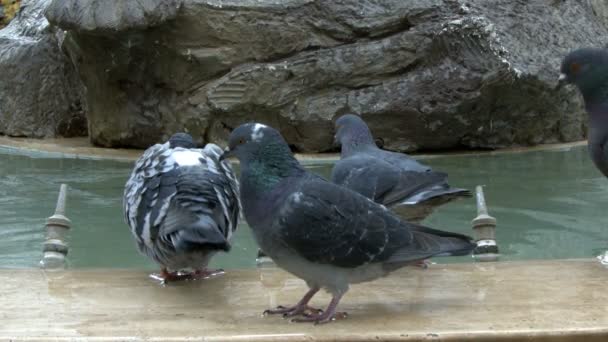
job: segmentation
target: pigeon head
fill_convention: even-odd
[[[583,48],[572,51],[563,59],[560,70],[560,82],[563,82],[576,85],[584,96],[586,103],[592,102],[608,100],[606,92],[608,88],[608,50],[597,48]]]
[[[340,117],[335,123],[336,133],[334,138],[336,142],[342,146],[342,151],[345,152],[355,149],[359,146],[376,146],[372,135],[366,123],[359,116],[351,114],[347,114]]]
[[[184,148],[195,148],[196,146],[194,142],[192,137],[188,134],[186,133],[176,133],[170,137],[169,142],[171,148],[181,147]]]
[[[287,160],[294,159],[288,145],[278,131],[271,127],[260,123],[248,123],[240,126],[233,130],[229,137],[228,146],[221,158],[224,159],[228,157],[234,156],[242,163],[247,163],[252,160],[258,160],[263,162],[278,161],[283,159]]]

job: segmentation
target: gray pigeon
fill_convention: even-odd
[[[570,52],[563,60],[561,66],[560,85],[567,83],[576,85],[582,94],[589,117],[588,132],[588,150],[595,165],[605,177],[608,177],[608,50],[599,48],[582,48]],[[603,265],[608,265],[608,250],[597,257]]]
[[[588,148],[592,159],[598,169],[608,178],[608,52],[606,49],[594,48],[583,48],[571,52],[562,60],[560,82],[561,84],[566,83],[575,84],[582,94],[585,102],[585,106],[589,116]]]
[[[239,188],[232,169],[228,161],[219,161],[223,149],[213,144],[208,144],[202,149],[197,149],[190,135],[183,133],[177,133],[170,138],[168,142],[150,147],[137,161],[124,190],[123,207],[126,220],[136,241],[138,250],[152,259],[161,266],[161,274],[154,277],[164,282],[175,280],[209,276],[222,271],[206,269],[211,257],[218,251],[229,251],[231,247],[229,241],[238,224],[240,209]],[[192,269],[195,273],[179,273],[185,269]]]
[[[383,150],[377,147],[368,126],[359,116],[348,114],[340,117],[335,124],[337,132],[335,138],[341,145],[341,158],[335,165],[332,171],[332,182],[344,186],[392,209],[406,220],[413,222],[419,222],[432,213],[435,207],[459,198],[472,197],[469,190],[450,187],[447,182],[447,174],[434,171],[429,167],[420,163],[407,155]]]
[[[229,146],[222,157],[236,156],[241,164],[240,185],[244,215],[253,232],[254,237],[261,248],[277,265],[305,281],[310,289],[295,306],[266,310],[267,314],[282,314],[287,317],[304,315],[293,321],[304,322],[326,323],[345,314],[336,312],[337,305],[351,284],[372,281],[406,265],[414,265],[433,256],[468,255],[475,246],[470,237],[459,234],[441,231],[402,221],[383,206],[357,193],[328,181],[304,169],[293,156],[286,142],[275,129],[259,123],[249,123],[237,127],[229,136]],[[323,287],[334,296],[325,312],[310,308],[307,303]]]

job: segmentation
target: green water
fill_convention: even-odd
[[[503,260],[592,257],[608,247],[608,219],[603,215],[608,197],[608,181],[591,165],[585,146],[566,150],[493,155],[437,157],[425,160],[427,164],[449,173],[451,185],[473,189],[476,184],[486,185],[486,198],[492,215],[498,219],[497,237]],[[60,183],[69,184],[67,215],[72,221],[70,236],[69,267],[156,268],[154,264],[136,252],[129,230],[123,220],[121,205],[123,186],[133,164],[129,162],[58,158],[43,154],[18,152],[0,148],[0,267],[36,267],[40,259],[45,219],[52,214]],[[475,201],[471,199],[446,205],[426,220],[425,225],[471,234],[470,221],[476,214]],[[242,224],[234,239],[232,253],[218,255],[213,261],[214,266],[228,268],[255,267],[256,246],[246,225]],[[327,164],[310,164],[312,171],[328,176],[331,166]],[[437,259],[444,263],[448,259]]]

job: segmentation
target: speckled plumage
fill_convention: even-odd
[[[348,188],[391,208],[406,220],[415,222],[423,219],[431,213],[435,207],[459,198],[471,197],[469,190],[450,187],[447,182],[447,174],[434,171],[429,167],[404,154],[381,150],[376,145],[368,127],[360,117],[349,114],[341,117],[336,121],[336,140],[342,145],[341,158],[334,166],[332,173],[332,182]]]
[[[357,193],[332,183],[304,169],[292,155],[288,146],[278,132],[270,127],[257,124],[245,124],[234,130],[230,136],[229,149],[224,156],[236,155],[241,163],[241,199],[245,216],[261,249],[281,267],[306,281],[311,290],[296,309],[288,312],[272,311],[297,315],[316,291],[323,287],[334,295],[334,300],[326,312],[311,320],[318,322],[332,320],[338,300],[347,291],[350,284],[373,280],[399,268],[433,256],[446,255],[464,255],[470,253],[474,246],[469,237],[453,233],[439,231],[402,221],[384,207]]]
[[[173,136],[168,142],[150,147],[138,160],[125,187],[123,202],[123,207],[126,220],[134,237],[139,251],[156,261],[161,267],[175,271],[188,268],[197,270],[205,268],[212,255],[218,251],[228,251],[230,247],[230,239],[237,227],[240,212],[239,191],[238,185],[232,169],[228,162],[219,160],[222,150],[214,144],[207,144],[204,149],[196,149],[189,136],[182,133]]]

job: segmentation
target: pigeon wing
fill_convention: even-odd
[[[300,190],[291,193],[279,211],[275,224],[282,242],[306,259],[312,262],[343,267],[356,267],[369,263],[387,260],[394,252],[412,243],[412,233],[396,217],[392,215],[382,206],[354,192],[323,180],[313,177],[304,180]]]

